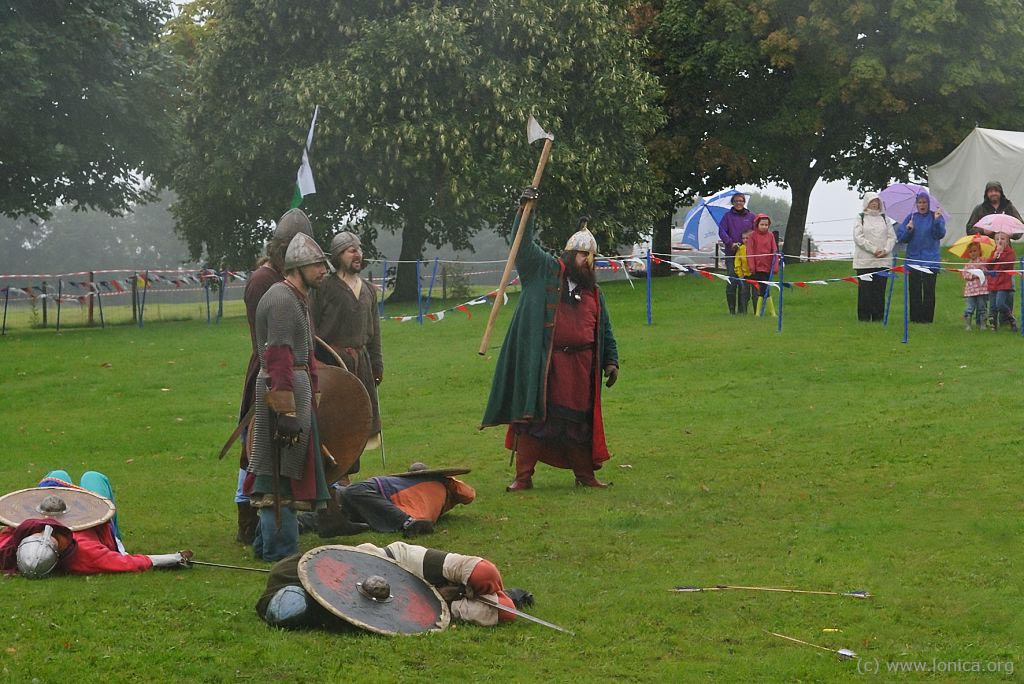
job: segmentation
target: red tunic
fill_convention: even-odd
[[[122,555],[117,549],[110,523],[106,523],[97,527],[71,533],[77,547],[60,562],[60,568],[70,574],[88,575],[104,573],[127,572],[140,572],[152,568],[152,562],[147,555],[137,554]],[[13,535],[16,528],[0,528],[0,546],[4,546],[4,541]]]
[[[91,575],[91,574],[125,572],[141,572],[152,568],[152,561],[147,555],[139,554],[122,555],[117,549],[109,524],[72,533],[77,544],[77,550],[62,562],[61,567],[70,574]]]

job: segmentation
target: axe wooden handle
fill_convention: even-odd
[[[519,223],[502,275],[478,352],[482,357],[486,353],[500,307],[502,306],[506,289],[522,240],[525,229],[536,200],[529,200],[523,206]],[[540,158],[531,185],[535,187],[539,187],[545,166],[548,160],[553,140],[547,138],[544,143]]]

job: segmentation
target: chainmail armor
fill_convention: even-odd
[[[308,363],[312,340],[308,309],[287,284],[281,282],[273,285],[262,298],[257,308],[255,326],[258,353],[261,367],[256,386],[255,413],[249,471],[257,475],[274,475],[272,454],[275,446],[272,442],[270,411],[266,403],[267,383],[269,379],[265,364],[264,351],[268,346],[286,346],[292,349],[295,366]],[[294,369],[293,389],[297,417],[303,430],[299,443],[280,447],[280,476],[298,480],[304,476],[307,450],[311,433],[312,388],[309,374],[306,370]]]

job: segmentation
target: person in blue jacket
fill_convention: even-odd
[[[945,235],[945,221],[939,210],[931,211],[931,200],[928,192],[920,192],[916,199],[916,211],[910,214],[901,222],[896,231],[898,242],[907,244],[905,263],[909,280],[909,317],[912,322],[921,323],[932,323],[934,318],[936,277],[940,264],[940,241]]]

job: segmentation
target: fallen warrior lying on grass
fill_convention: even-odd
[[[460,621],[488,627],[513,620],[515,616],[479,601],[475,597],[483,597],[512,609],[533,605],[533,595],[522,589],[505,589],[499,570],[493,563],[483,558],[446,552],[396,541],[383,548],[367,543],[356,546],[355,550],[389,559],[405,570],[434,586],[450,608],[451,617]],[[303,554],[296,554],[276,563],[271,569],[265,591],[258,601],[256,609],[261,618],[272,626],[291,628],[319,627],[350,632],[355,626],[322,607],[305,588],[299,568]]]
[[[113,489],[107,476],[92,470],[83,474],[79,485],[74,485],[66,471],[59,470],[50,472],[35,488],[10,493],[0,499],[0,521],[11,526],[0,529],[0,569],[6,574],[20,574],[31,579],[43,578],[56,571],[82,575],[123,572],[141,572],[155,567],[176,568],[185,567],[192,555],[191,550],[159,555],[127,554],[121,540],[113,499]]]

